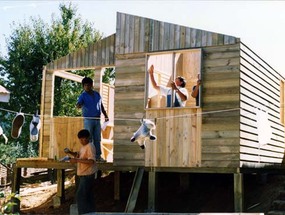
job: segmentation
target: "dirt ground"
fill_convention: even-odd
[[[232,174],[199,174],[197,173],[189,175],[189,187],[183,189],[180,185],[180,176],[176,173],[157,173],[158,184],[156,206],[155,212],[180,212],[191,213],[206,212],[210,213],[225,212],[234,212],[233,195],[233,178]],[[75,203],[75,188],[74,177],[66,183],[66,200],[60,207],[54,208],[52,199],[56,192],[56,187],[48,182],[38,184],[26,185],[21,189],[21,214],[69,214],[70,210],[70,205]],[[280,190],[284,189],[284,183],[285,177],[280,175],[267,175],[265,178],[258,175],[244,175],[244,200],[245,212],[256,212],[267,213],[270,209],[272,203],[277,197]],[[95,180],[95,191],[96,207],[98,212],[124,212],[133,181],[135,172],[127,172],[121,173],[120,180],[120,200],[114,201],[114,173],[111,173]],[[147,212],[147,206],[148,174],[145,172],[134,212]]]

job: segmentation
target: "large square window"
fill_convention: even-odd
[[[172,108],[177,107],[200,107],[201,101],[201,86],[198,87],[199,91],[197,98],[191,96],[194,86],[196,86],[198,79],[202,80],[201,73],[201,49],[193,49],[189,50],[178,51],[168,52],[147,54],[147,76],[146,95],[146,108],[163,108],[168,107]],[[178,77],[182,77],[186,82],[185,87],[180,85],[179,89],[184,95],[188,94],[187,100],[184,103],[183,99],[178,96],[179,92],[172,90],[171,86],[171,82],[175,80]],[[159,87],[159,90],[154,87],[150,78],[149,71],[148,71],[152,64],[154,67],[154,71],[153,76],[156,82]]]

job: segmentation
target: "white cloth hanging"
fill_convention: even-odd
[[[8,141],[8,139],[4,133],[2,127],[0,125],[0,136],[3,136],[5,140],[6,145]]]
[[[270,125],[270,123],[268,119],[268,115],[267,111],[264,111],[258,108],[255,109],[257,121],[257,127],[258,137],[259,147],[265,146],[266,145],[270,142],[272,134],[272,129]]]

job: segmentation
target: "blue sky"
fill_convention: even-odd
[[[186,26],[230,35],[238,37],[276,70],[285,75],[285,60],[283,59],[285,47],[285,1],[194,1],[186,0],[180,1],[166,0],[162,1],[154,0],[146,0],[142,1],[136,0],[129,1],[115,0],[78,0],[71,2],[78,7],[78,12],[82,17],[83,20],[87,20],[94,23],[94,27],[106,36],[116,32],[116,12],[121,12],[145,17]],[[52,13],[59,17],[59,4],[64,2],[67,3],[71,1],[6,1],[0,0],[0,50],[3,56],[7,51],[4,36],[9,36],[11,32],[10,24],[13,22],[22,23],[30,17],[40,17],[48,23],[51,19]]]

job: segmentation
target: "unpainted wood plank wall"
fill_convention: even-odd
[[[202,96],[201,100],[202,108],[202,163],[201,167],[239,167],[239,95],[239,66],[240,62],[239,57],[239,44],[229,45],[203,48],[202,79]]]
[[[233,44],[237,43],[238,38],[213,32],[206,31],[164,22],[122,13],[117,13],[116,42],[116,54],[123,54],[143,52],[162,51],[177,49],[224,45]]]
[[[203,47],[202,51],[205,55],[202,62],[203,74],[203,107],[206,111],[226,109],[239,108],[239,46],[229,44],[235,44],[240,40],[234,37],[158,21],[129,15],[120,13],[117,13],[116,49],[116,63],[115,118],[139,118],[145,114],[144,105],[145,65],[145,58],[138,53],[167,51],[174,49],[179,49]],[[203,118],[206,125],[202,132],[202,162],[202,166],[225,167],[239,166],[239,109],[234,112],[226,113],[213,113]],[[144,165],[144,156],[139,147],[128,143],[133,131],[141,124],[125,120],[121,122],[116,121],[114,130],[115,144],[114,163],[122,165],[134,165],[134,163]],[[229,120],[226,115],[230,116]],[[224,122],[220,123],[224,118]]]
[[[64,70],[66,71],[84,69],[93,69],[97,66],[99,67],[110,66],[114,66],[115,62],[115,55],[114,51],[115,43],[115,33],[95,43],[92,43],[85,48],[82,48],[79,50],[52,62],[47,65],[46,68],[51,71],[58,70]]]
[[[280,119],[280,80],[284,79],[281,75],[265,62],[260,57],[244,44],[241,44],[241,64],[240,68],[241,74],[240,80],[241,80],[240,88],[241,94],[241,117],[240,119],[241,123],[240,132],[241,138],[240,153],[241,165],[253,167],[257,164],[279,164],[282,162],[284,155],[284,125],[281,124]],[[270,127],[263,132],[271,131],[270,140],[265,144],[260,145],[259,138],[258,126],[264,126],[269,123]],[[260,122],[257,116],[257,111],[267,112],[265,121]]]
[[[148,109],[146,114],[148,119],[152,119],[156,124],[156,128],[153,132],[158,138],[154,141],[146,141],[146,153],[145,166],[152,167],[199,167],[201,164],[201,108],[162,108],[160,109]]]
[[[144,105],[145,77],[145,53],[134,56],[129,56],[126,58],[116,59],[116,84],[115,91],[114,114],[115,121],[114,122],[114,165],[123,166],[144,166],[144,150],[141,149],[137,143],[130,142],[130,139],[135,131],[140,127],[140,119],[145,116]]]

